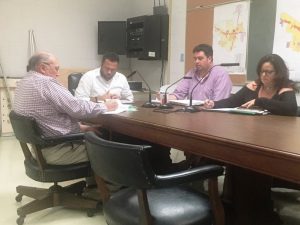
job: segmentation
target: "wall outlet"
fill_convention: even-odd
[[[181,53],[180,56],[180,62],[184,62],[184,53]]]

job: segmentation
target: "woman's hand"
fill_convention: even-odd
[[[241,106],[241,107],[246,108],[250,108],[254,106],[255,104],[255,99],[254,99],[252,100],[251,100],[247,102],[242,105]]]
[[[204,108],[211,109],[214,107],[214,101],[207,99],[204,101],[204,106],[203,104]]]

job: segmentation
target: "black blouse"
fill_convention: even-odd
[[[276,93],[271,99],[263,98],[258,98],[258,92],[260,88],[258,87],[254,91],[250,89],[246,86],[245,86],[235,94],[230,97],[226,99],[220,100],[215,102],[214,108],[231,108],[238,107],[247,102],[251,100],[255,99],[255,103],[254,105],[267,110],[271,113],[276,115],[297,116],[297,103],[295,93],[294,91],[287,91],[280,94]]]

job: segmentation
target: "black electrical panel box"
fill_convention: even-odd
[[[114,52],[121,55],[126,55],[126,21],[98,21],[98,54],[104,54],[108,52]]]
[[[153,59],[167,59],[168,55],[168,37],[169,23],[169,19],[168,15],[147,15],[127,19],[127,56],[129,57],[147,60]]]

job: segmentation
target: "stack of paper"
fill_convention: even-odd
[[[128,111],[131,106],[130,104],[122,104],[121,100],[117,99],[110,99],[105,101],[113,101],[117,102],[118,106],[118,108],[116,110],[112,111],[108,111],[103,114],[118,114],[125,111]]]
[[[211,111],[225,112],[232,113],[243,114],[252,115],[265,115],[270,113],[266,110],[256,109],[250,109],[237,107],[235,108],[225,108],[213,109],[209,109],[209,111]]]

